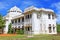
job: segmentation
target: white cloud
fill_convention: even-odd
[[[57,22],[60,23],[60,2],[56,3],[53,3],[51,6],[51,7],[56,9],[57,18]]]

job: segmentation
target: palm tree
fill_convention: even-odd
[[[2,16],[1,14],[0,17],[0,33],[2,28],[2,31],[5,26],[5,21]]]

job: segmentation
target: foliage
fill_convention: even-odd
[[[20,34],[20,30],[16,30],[16,34]]]
[[[24,32],[21,28],[20,30],[16,30],[16,33],[19,34],[24,34]]]
[[[60,24],[57,24],[57,32],[60,32]]]
[[[4,28],[5,26],[5,21],[2,16],[1,14],[0,17],[0,28]]]
[[[12,29],[12,24],[10,22],[8,29],[8,33],[11,34],[13,30]]]
[[[24,34],[24,30],[20,30],[20,34]]]

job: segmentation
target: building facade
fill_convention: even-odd
[[[12,23],[12,27],[13,29],[14,27],[16,32],[16,28],[20,29],[24,30],[24,34],[57,34],[56,20],[56,16],[53,10],[49,9],[41,8],[37,8],[32,6],[25,9],[23,13],[18,7],[15,6],[9,10],[6,16],[4,16],[4,18],[6,21],[6,28],[5,26],[4,31],[5,35],[8,31],[8,26],[11,22]]]

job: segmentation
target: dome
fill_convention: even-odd
[[[8,11],[11,12],[16,12],[16,11],[21,13],[23,11],[19,9],[19,8],[15,6],[13,7]]]

